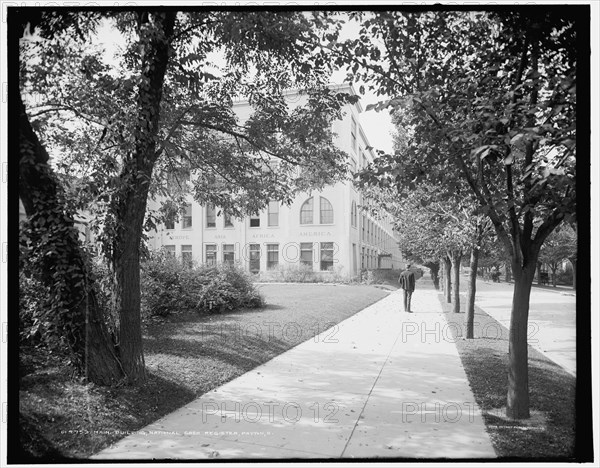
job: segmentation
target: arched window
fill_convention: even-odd
[[[324,197],[320,197],[320,224],[333,224],[333,208],[330,202]]]
[[[301,208],[300,213],[300,224],[313,224],[313,198],[311,197],[304,202]]]

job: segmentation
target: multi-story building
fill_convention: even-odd
[[[163,248],[184,259],[192,259],[200,263],[239,262],[252,272],[259,272],[287,265],[302,265],[325,274],[333,270],[346,277],[358,276],[361,269],[400,268],[402,259],[392,226],[391,218],[377,219],[360,210],[363,200],[361,193],[349,182],[340,182],[321,190],[299,195],[289,207],[272,200],[260,215],[237,219],[225,216],[214,206],[204,206],[196,203],[190,195],[184,214],[179,220],[159,227],[149,238],[150,247],[156,249]],[[333,130],[336,135],[336,144],[351,157],[351,169],[365,167],[375,156],[360,124],[361,105],[348,105],[343,118],[335,122]],[[239,102],[233,107],[241,120],[251,112],[247,102]],[[340,85],[339,89],[344,92],[355,93],[350,85]],[[302,96],[289,94],[293,102],[301,102]],[[149,202],[150,207],[156,207],[156,202]]]

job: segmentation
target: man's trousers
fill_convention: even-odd
[[[404,291],[404,311],[406,312],[410,312],[411,310],[411,298],[413,291],[406,290],[402,290]]]

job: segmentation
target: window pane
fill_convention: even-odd
[[[217,246],[215,245],[206,245],[206,263],[210,265],[216,265]]]
[[[182,228],[184,229],[188,229],[192,227],[192,209],[191,204],[187,204],[185,208],[183,219]]]
[[[171,230],[175,228],[175,213],[169,213],[169,214],[166,220],[165,221],[165,227],[167,230]]]
[[[325,242],[321,244],[321,271],[333,270],[333,242]]]
[[[304,265],[310,266],[312,269],[313,261],[313,243],[300,243],[300,263]]]
[[[165,245],[164,248],[166,250],[167,254],[172,256],[175,257],[176,255],[176,249],[175,245]]]
[[[209,228],[216,227],[216,210],[215,205],[211,204],[208,204],[206,208],[206,226]]]
[[[268,211],[268,226],[278,226],[279,224],[279,202],[275,201],[271,201],[269,202]]]
[[[333,208],[330,202],[326,198],[320,197],[320,224],[329,224],[333,223]]]
[[[305,201],[301,208],[300,215],[300,224],[313,224],[313,198],[309,198],[309,199]]]
[[[249,257],[249,271],[255,273],[260,271],[260,244],[250,244]]]
[[[260,220],[259,216],[251,216],[250,219],[250,227],[260,227]]]
[[[233,265],[235,258],[234,245],[232,244],[224,244],[223,247],[223,263]]]
[[[267,244],[267,269],[275,268],[278,264],[278,254],[279,244]]]
[[[187,265],[191,265],[193,260],[192,251],[192,246],[190,245],[182,245],[181,250],[181,254],[182,262]]]
[[[224,227],[233,227],[233,223],[231,215],[224,213]]]

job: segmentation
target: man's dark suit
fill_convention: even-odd
[[[415,284],[416,280],[415,275],[411,270],[405,270],[400,274],[399,281],[400,286],[404,291],[404,312],[411,312],[411,299],[412,293],[415,289]]]

